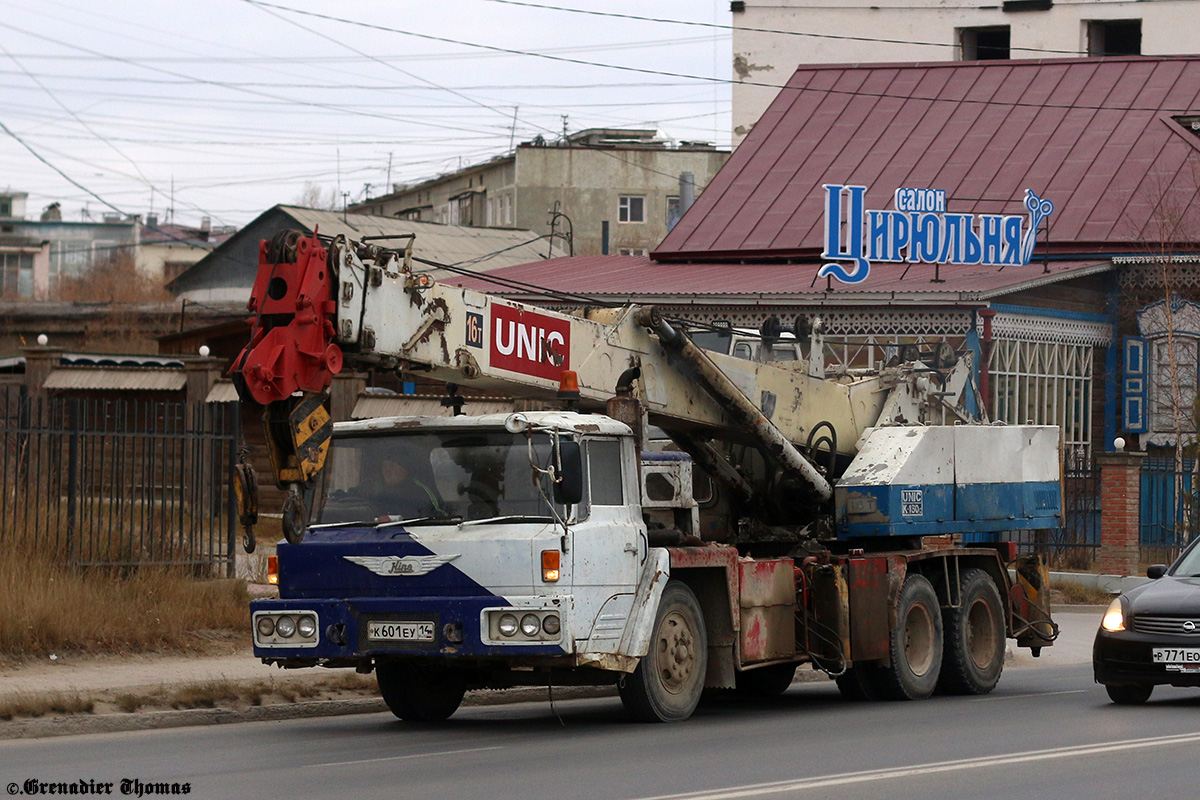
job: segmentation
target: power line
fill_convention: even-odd
[[[955,43],[921,41],[829,34],[743,26],[726,25],[718,23],[651,17],[611,12],[572,8],[546,4],[527,2],[523,0],[483,0],[487,2],[585,15],[725,30],[733,32],[750,32],[831,40],[910,45],[926,47],[958,47]],[[1078,50],[1059,50],[1046,48],[1010,47],[1010,49],[1025,52],[1070,55],[1081,55]],[[888,8],[928,9],[928,6],[897,7],[889,6]],[[958,7],[959,8],[979,9],[978,5]],[[834,9],[844,8],[839,6],[828,6]]]
[[[196,77],[154,66],[136,63],[125,57],[102,53],[88,48],[31,31],[0,21],[0,28],[4,28],[109,60],[134,66],[189,80],[193,84],[213,86],[274,100],[281,100],[297,105],[306,106],[349,115],[362,116],[393,122],[422,125],[439,129],[477,133],[482,131],[466,127],[426,122],[412,117],[402,117],[302,99],[289,98],[261,91],[248,87],[232,85],[221,81]]]
[[[665,76],[707,82],[757,86],[797,92],[810,92],[823,94],[880,99],[891,99],[1020,108],[1137,111],[1161,111],[1161,107],[1094,106],[1065,103],[1059,104],[967,98],[950,98],[881,92],[866,92],[828,88],[816,88],[749,80],[739,80],[604,63],[564,57],[531,51],[519,50],[384,26],[298,9],[258,0],[242,0],[245,2],[358,27],[410,37],[561,62],[644,74]],[[1079,55],[1074,50],[1071,55]]]

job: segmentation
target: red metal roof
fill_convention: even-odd
[[[647,257],[611,256],[582,256],[556,258],[489,271],[486,276],[444,279],[446,283],[466,286],[490,293],[519,296],[521,290],[498,285],[495,280],[522,282],[543,289],[608,300],[680,296],[737,296],[858,303],[902,299],[923,299],[933,301],[985,300],[995,296],[1111,269],[1108,260],[1038,262],[1001,269],[993,266],[936,266],[927,264],[874,264],[868,282],[848,285],[815,278],[819,264],[656,263]],[[934,283],[935,272],[942,282]]]
[[[1200,218],[1200,202],[1195,202],[1200,163],[1200,137],[1172,117],[1200,113],[1200,56],[803,67],[797,71],[738,149],[654,254],[656,260],[818,257],[823,245],[824,183],[867,185],[866,208],[890,209],[894,190],[901,187],[943,189],[954,213],[1024,213],[1021,203],[1026,188],[1056,203],[1048,231],[1052,252],[1094,252],[1165,239],[1156,226],[1177,224],[1181,208]],[[874,265],[869,283],[878,290],[884,265]]]

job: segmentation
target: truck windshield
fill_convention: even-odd
[[[450,519],[456,522],[497,518],[509,521],[552,519],[551,510],[539,489],[539,480],[546,497],[553,497],[547,476],[536,476],[530,460],[530,445],[525,436],[501,431],[488,432],[442,431],[342,437],[335,438],[313,518],[314,524],[377,523],[405,520],[417,524],[433,524]],[[547,435],[534,435],[532,449],[534,463],[543,468],[551,461],[551,443]]]

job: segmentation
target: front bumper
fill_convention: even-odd
[[[301,665],[324,662],[347,663],[382,656],[469,657],[564,656],[572,651],[570,618],[571,600],[570,596],[515,598],[489,596],[446,598],[354,598],[334,600],[257,600],[250,603],[253,620],[264,614],[309,613],[317,616],[317,641],[299,647],[279,642],[277,636],[265,642],[254,629],[254,654],[260,658]],[[518,618],[528,613],[544,615],[552,611],[560,619],[560,630],[556,636],[533,640],[518,637],[502,643],[488,629],[489,621],[497,612],[513,612]],[[378,641],[368,638],[368,625],[372,621],[402,623],[430,623],[434,634],[430,641]]]
[[[1139,633],[1135,631],[1108,632],[1102,628],[1098,631],[1093,648],[1093,667],[1095,682],[1107,685],[1169,685],[1181,687],[1200,687],[1200,672],[1183,673],[1168,670],[1166,664],[1153,663],[1151,651],[1154,647],[1194,648],[1200,645],[1195,637],[1173,637],[1168,635]]]

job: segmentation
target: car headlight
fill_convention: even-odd
[[[537,635],[541,627],[540,621],[536,615],[532,614],[527,614],[522,617],[520,624],[521,630],[524,635],[528,637],[533,637]]]
[[[256,627],[257,631],[261,637],[271,637],[275,631],[275,623],[272,617],[268,616],[260,616],[256,623]]]
[[[1123,611],[1120,598],[1118,597],[1112,601],[1105,613],[1101,625],[1103,629],[1112,632],[1122,631],[1125,630]]]
[[[296,623],[295,619],[289,616],[281,616],[276,623],[276,632],[280,637],[289,638],[295,634],[296,630]]]
[[[506,613],[501,616],[498,622],[498,629],[502,635],[511,637],[516,634],[518,627],[518,621],[515,615]]]
[[[315,618],[310,616],[302,616],[297,623],[296,629],[300,636],[306,638],[312,638],[316,633],[317,624]]]
[[[546,616],[542,622],[542,627],[545,633],[552,636],[557,634],[561,628],[559,616],[552,614]]]

